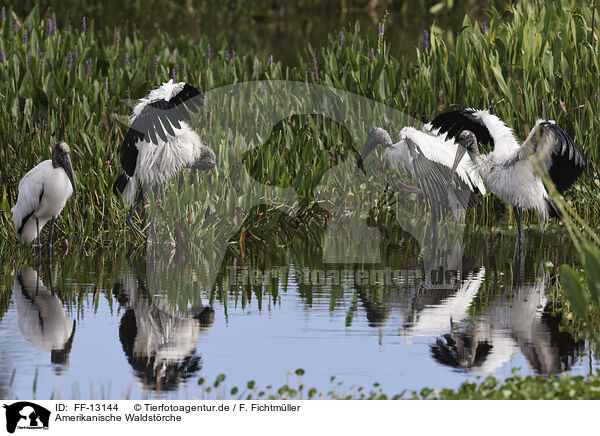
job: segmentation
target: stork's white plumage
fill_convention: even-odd
[[[534,209],[542,226],[546,223],[549,217],[560,216],[543,183],[542,176],[547,174],[555,185],[560,194],[568,189],[583,172],[587,165],[583,154],[570,136],[553,121],[538,120],[523,144],[519,145],[511,129],[495,116],[484,110],[465,109],[467,110],[444,113],[432,121],[432,128],[453,138],[457,138],[459,145],[455,162],[459,162],[463,154],[467,151],[477,170],[490,190],[501,199],[514,207],[519,233],[519,243],[523,246],[522,209]],[[490,143],[494,148],[492,152],[484,155],[479,152],[478,143]]]
[[[24,337],[38,350],[51,353],[51,359],[53,363],[66,364],[70,352],[75,332],[75,321],[70,321],[61,301],[52,289],[48,290],[35,270],[27,265],[16,275],[12,290],[13,299],[16,307],[19,327]]]
[[[485,194],[486,188],[481,177],[469,157],[462,159],[456,170],[458,177],[458,185],[453,189],[449,189],[447,182],[450,178],[451,170],[457,150],[457,144],[443,135],[438,135],[429,131],[428,124],[421,131],[412,127],[405,127],[400,132],[398,142],[393,143],[387,131],[380,128],[375,128],[370,131],[362,151],[359,163],[359,167],[370,152],[380,143],[384,148],[384,158],[389,161],[392,166],[401,168],[410,174],[412,178],[418,181],[424,194],[431,200],[441,205],[452,207],[453,211],[456,207],[466,208],[473,205],[476,198],[473,194],[478,191]]]
[[[202,103],[202,95],[197,89],[183,82],[175,83],[171,80],[152,91],[135,106],[130,121],[130,127],[124,138],[120,151],[120,159],[123,171],[114,183],[113,190],[122,194],[125,204],[132,207],[127,221],[137,234],[142,236],[140,231],[134,226],[131,220],[136,205],[142,201],[144,193],[153,185],[162,183],[184,168],[194,168],[202,170],[208,170],[214,167],[216,160],[214,152],[200,140],[198,135],[186,122]]]
[[[19,183],[17,203],[12,209],[12,220],[14,224],[17,238],[26,243],[30,242],[39,237],[39,233],[45,224],[51,220],[51,228],[47,244],[51,247],[54,221],[61,212],[70,196],[76,191],[73,172],[70,157],[70,150],[67,144],[59,141],[53,149],[51,160],[43,161],[27,173]]]

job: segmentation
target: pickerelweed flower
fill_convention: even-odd
[[[313,58],[313,79],[314,81],[318,81],[319,79],[319,74],[318,63],[316,58]]]
[[[81,27],[82,33],[85,33],[87,28],[86,20],[85,15],[82,19],[82,22]]]
[[[227,49],[225,52],[225,60],[228,61],[229,59],[229,52]]]
[[[40,75],[43,79],[44,72],[45,62],[45,52],[40,52]]]
[[[75,61],[78,57],[78,48],[79,47],[75,46],[73,59],[75,59]]]
[[[73,58],[71,51],[69,51],[67,55],[66,64],[66,71],[69,72],[70,72],[72,68],[72,64]]]
[[[51,18],[47,20],[46,27],[46,37],[52,36],[55,32],[56,31],[53,31],[52,19]]]
[[[155,77],[157,74],[158,64],[159,60],[159,56],[157,55],[154,56],[153,65],[153,73]]]
[[[487,29],[487,23],[488,22],[484,21],[482,23],[482,34],[485,35],[486,35]]]
[[[341,48],[343,48],[344,44],[344,35],[342,31],[340,31],[338,35],[338,43]]]
[[[27,44],[28,42],[28,34],[27,30],[24,30],[23,33],[23,44]]]
[[[125,66],[128,68],[130,65],[130,61],[129,56],[126,52],[125,57]]]
[[[177,63],[176,63],[174,67],[171,72],[171,77],[174,81],[176,79],[179,73],[179,67]]]
[[[18,33],[19,25],[16,19],[13,18],[13,34],[16,35]]]
[[[76,94],[75,92],[75,88],[72,89],[72,94],[71,96],[73,101],[75,100]]]
[[[372,48],[370,49],[369,58],[371,63],[375,62],[374,61],[374,49]]]
[[[429,33],[427,29],[425,29],[423,33],[422,45],[425,49],[429,49],[430,45],[429,38]]]
[[[105,78],[104,90],[107,91],[108,91],[109,87],[108,78]]]
[[[86,72],[88,76],[91,76],[92,72],[92,62],[91,58],[88,58],[85,63],[86,68]]]
[[[3,50],[1,48],[0,51],[0,63],[4,63],[5,59],[5,55]]]
[[[209,61],[211,60],[211,46],[212,45],[208,44],[206,56]]]
[[[235,58],[236,54],[235,50],[232,50],[231,53],[231,62],[234,63],[235,63]]]

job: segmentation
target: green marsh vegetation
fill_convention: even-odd
[[[113,118],[113,114],[128,115],[129,109],[122,99],[137,99],[170,77],[190,82],[202,90],[253,80],[281,79],[317,83],[357,93],[425,121],[446,109],[466,107],[489,107],[523,136],[540,115],[555,120],[573,136],[588,156],[591,170],[567,194],[566,201],[592,226],[600,205],[596,165],[599,152],[593,132],[598,130],[600,102],[598,94],[599,73],[598,46],[591,31],[592,9],[583,2],[565,0],[545,6],[529,1],[502,9],[492,8],[486,25],[465,17],[462,29],[455,40],[433,30],[416,50],[416,61],[392,57],[384,31],[376,39],[364,37],[359,26],[332,34],[327,45],[299,54],[300,68],[231,51],[224,38],[212,47],[206,38],[172,37],[160,32],[151,40],[142,40],[136,35],[121,35],[118,29],[97,30],[92,23],[59,27],[52,11],[44,18],[37,6],[24,18],[5,9],[1,23],[0,90],[4,109],[0,117],[0,127],[3,133],[0,212],[3,251],[15,246],[9,212],[16,199],[18,181],[28,169],[48,155],[52,138],[60,136],[71,144],[80,192],[60,218],[58,240],[70,240],[72,246],[97,246],[114,244],[127,239],[120,200],[111,194],[111,186],[119,167],[117,151],[125,128]],[[244,132],[218,132],[201,125],[205,140],[216,150],[219,166],[210,175],[201,175],[202,182],[196,188],[205,201],[196,212],[199,218],[223,205],[239,167],[235,164],[243,154],[244,165],[255,178],[276,187],[287,187],[302,180],[302,189],[309,193],[338,157],[352,156],[361,144],[352,144],[343,130],[330,121],[316,118],[286,120],[258,152],[244,154],[239,139]],[[471,214],[472,223],[488,225],[498,220],[510,221],[508,209],[489,195]],[[204,228],[209,232],[214,231],[209,220]]]

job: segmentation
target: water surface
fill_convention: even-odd
[[[505,378],[517,367],[521,374],[588,373],[599,364],[590,360],[586,345],[561,329],[561,309],[553,299],[555,266],[578,261],[565,233],[553,228],[543,233],[528,231],[526,251],[520,266],[511,230],[466,234],[459,255],[460,275],[456,281],[433,285],[426,280],[421,253],[409,236],[386,248],[386,256],[377,264],[327,264],[319,248],[298,240],[276,252],[241,261],[227,254],[213,286],[207,288],[193,266],[173,257],[169,262],[149,257],[140,249],[128,259],[123,252],[101,251],[91,255],[54,253],[51,272],[32,255],[30,263],[8,262],[0,275],[0,395],[11,398],[194,398],[203,395],[197,379],[212,381],[221,373],[227,374],[226,385],[242,387],[250,380],[277,387],[297,378],[286,373],[303,367],[305,386],[328,390],[332,374],[350,388],[380,382],[389,395],[408,389],[456,387],[464,381],[488,375]]]

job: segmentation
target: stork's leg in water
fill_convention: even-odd
[[[518,230],[518,236],[519,250],[521,254],[523,252],[524,240],[523,228],[522,219],[522,208],[517,206],[513,207]]]
[[[144,239],[145,237],[142,233],[134,224],[132,220],[133,214],[134,214],[137,207],[143,200],[144,194],[143,190],[140,190],[136,199],[133,205],[132,206],[127,218],[127,222],[136,234],[139,237]]]
[[[49,256],[53,245],[52,241],[53,237],[53,230],[55,222],[55,217],[52,217],[50,225],[50,228],[47,242],[46,246],[47,246]]]
[[[39,226],[39,220],[36,216],[36,223],[37,239],[37,243],[38,249],[41,249],[40,231]]]

